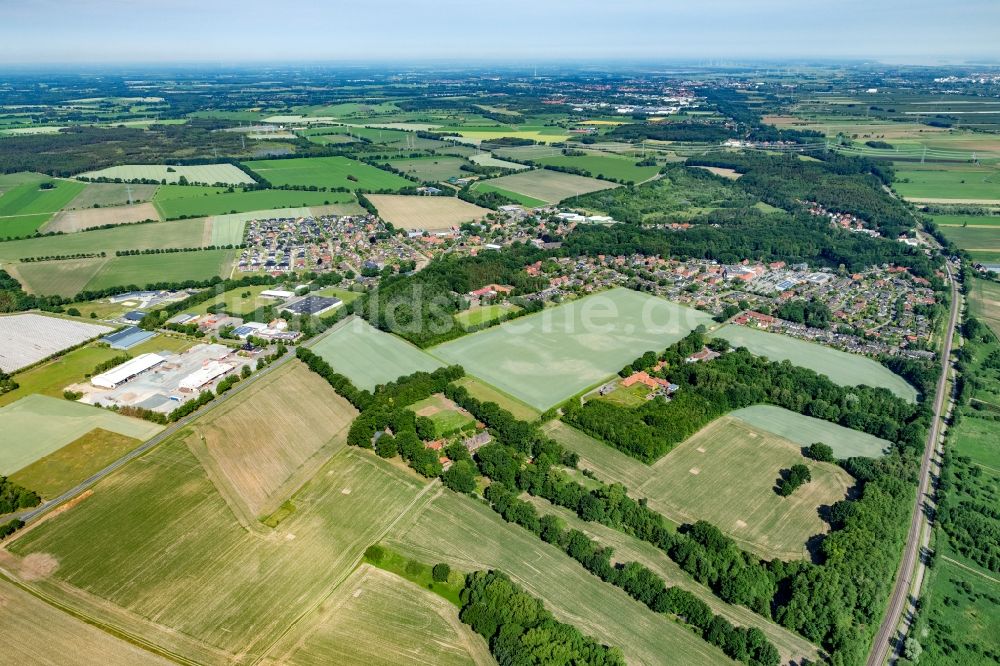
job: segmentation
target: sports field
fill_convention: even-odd
[[[613,183],[571,174],[542,169],[536,169],[487,180],[475,186],[475,190],[487,185],[519,194],[548,203],[556,203],[567,198],[617,186]]]
[[[305,629],[292,640],[280,642],[269,655],[275,662],[294,666],[328,664],[390,666],[398,664],[420,664],[448,666],[483,665],[495,664],[485,640],[458,619],[458,608],[441,597],[393,574],[363,563],[333,593],[323,606],[304,619]]]
[[[911,402],[915,402],[918,392],[902,378],[872,359],[814,343],[738,325],[726,325],[714,334],[718,337],[726,338],[734,347],[746,347],[754,354],[766,357],[773,361],[788,360],[794,364],[827,376],[832,381],[843,386],[864,385],[887,388],[895,394]]]
[[[62,399],[39,395],[29,395],[0,409],[0,420],[4,425],[4,443],[0,448],[0,474],[8,475],[25,467],[95,429],[99,428],[144,441],[161,430],[161,426],[146,421],[122,416],[110,411]]]
[[[372,389],[376,386],[417,371],[431,371],[443,365],[440,361],[400,338],[375,328],[361,318],[355,317],[348,320],[339,328],[323,337],[312,346],[312,350],[323,358],[338,372],[348,377],[359,388]]]
[[[11,480],[24,487],[34,490],[44,498],[48,499],[59,495],[118,459],[139,445],[141,440],[100,428],[95,428],[54,452],[43,457],[11,475]]]
[[[456,321],[465,328],[472,326],[477,326],[495,320],[508,313],[520,310],[518,306],[504,303],[491,305],[479,306],[462,311],[453,316]]]
[[[160,214],[152,203],[140,203],[138,204],[62,211],[56,214],[44,227],[44,232],[56,232],[71,233],[106,225],[119,224],[127,224],[151,220],[160,221]]]
[[[320,606],[359,563],[364,550],[396,522],[407,524],[409,511],[418,511],[432,489],[412,475],[370,455],[343,449],[292,498],[297,509],[266,536],[249,532],[240,526],[193,454],[183,445],[183,433],[100,482],[78,505],[23,534],[8,547],[17,555],[29,557],[4,567],[23,576],[26,562],[53,563],[30,583],[59,601],[201,664],[254,663],[262,659],[282,634],[303,629],[298,619]]]
[[[251,161],[244,164],[275,186],[291,185],[336,188],[341,187],[353,190],[394,190],[415,185],[411,181],[361,162],[343,156]]]
[[[972,314],[988,325],[1000,338],[1000,283],[975,278],[969,288],[969,309]]]
[[[55,666],[66,662],[69,654],[77,663],[100,664],[107,666],[167,666],[173,663],[105,632],[52,606],[6,580],[0,579],[0,634],[17,639],[5,641],[4,660],[11,664],[29,664]]]
[[[74,181],[55,179],[47,179],[40,182],[30,181],[16,186],[0,195],[0,238],[15,237],[30,235],[70,201],[84,190],[85,185]],[[48,189],[42,189],[41,185],[46,183],[53,186]]]
[[[158,165],[121,165],[83,173],[78,176],[91,179],[102,178],[129,180],[152,180],[161,181],[165,180],[169,184],[176,184],[183,175],[189,183],[214,185],[218,183],[229,185],[251,184],[255,182],[249,175],[234,165],[223,162],[224,164],[184,166]]]
[[[714,421],[652,465],[650,479],[633,489],[637,494],[649,499],[650,506],[677,522],[692,522],[703,519],[713,523],[746,548],[767,559],[801,559],[807,557],[806,543],[811,536],[827,532],[829,528],[818,516],[818,507],[830,505],[845,498],[854,480],[836,465],[811,461],[803,457],[799,445],[733,417],[723,417]],[[773,491],[780,470],[798,463],[805,463],[812,473],[812,480],[784,499]]]
[[[626,363],[648,350],[661,351],[701,324],[707,324],[711,319],[707,314],[628,289],[620,288],[593,295],[447,342],[431,349],[431,353],[449,363],[461,364],[471,374],[540,410],[545,410],[614,374]]]
[[[233,254],[233,250],[203,250],[201,251],[127,256],[110,258],[86,284],[85,288],[91,290],[130,285],[143,286],[152,282],[182,282],[188,280],[206,280],[216,276],[223,276],[228,273]]]
[[[346,429],[358,412],[321,378],[297,361],[278,369],[194,423],[186,442],[205,468],[218,491],[245,525],[273,511],[324,464],[346,442]]]
[[[267,210],[271,209],[315,206],[338,203],[349,203],[355,201],[354,195],[346,192],[319,192],[284,190],[256,190],[244,192],[240,191],[230,193],[212,188],[194,188],[177,186],[173,189],[167,187],[160,188],[153,201],[165,219],[175,219],[183,217],[196,217]],[[190,192],[176,191],[193,189],[202,190],[198,196],[192,196]]]
[[[786,409],[769,405],[756,405],[731,412],[731,416],[739,419],[755,427],[763,429],[790,440],[802,446],[807,446],[816,442],[823,442],[832,447],[836,458],[846,458],[855,456],[880,457],[892,443],[863,432],[847,428],[831,422],[799,414]]]
[[[482,218],[493,211],[475,205],[454,197],[444,196],[369,195],[369,200],[375,205],[380,217],[398,228],[429,230],[443,230]]]
[[[591,176],[598,178],[606,178],[636,183],[644,181],[654,176],[660,169],[656,166],[637,166],[636,162],[632,159],[603,155],[588,154],[580,156],[567,156],[563,155],[542,157],[533,160],[536,164],[580,169],[590,172]]]
[[[394,160],[388,161],[391,166],[409,175],[426,182],[432,182],[446,180],[451,177],[457,177],[464,175],[461,167],[468,164],[463,158],[455,157],[430,156],[432,157],[424,157]]]
[[[557,548],[545,543],[528,530],[506,522],[483,503],[467,496],[441,491],[428,506],[409,520],[397,522],[385,537],[385,543],[394,551],[424,562],[446,562],[461,572],[493,567],[502,570],[530,593],[543,599],[546,606],[559,620],[573,624],[582,632],[593,636],[605,643],[622,648],[629,663],[644,664],[662,663],[664,655],[672,655],[677,662],[689,665],[732,663],[721,652],[690,631],[661,614],[654,613],[619,589],[603,582]]]

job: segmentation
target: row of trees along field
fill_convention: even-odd
[[[560,459],[543,448],[530,459],[512,446],[496,443],[481,447],[475,457],[480,473],[507,488],[516,488],[575,511],[580,518],[614,527],[659,547],[683,569],[727,602],[743,605],[822,645],[830,653],[833,664],[863,664],[868,646],[889,593],[912,502],[918,462],[918,450],[900,445],[882,459],[854,458],[840,462],[859,482],[853,497],[835,504],[828,517],[832,530],[817,547],[816,562],[775,560],[768,562],[746,552],[714,526],[702,520],[673,532],[662,516],[630,497],[625,487],[615,484],[588,490],[559,468]],[[449,387],[449,396],[488,425],[497,406],[478,402],[460,387]],[[524,502],[504,511],[509,520],[528,525],[535,524],[534,507]],[[502,420],[516,420],[507,413]]]
[[[670,367],[670,380],[680,387],[670,401],[650,400],[637,407],[628,407],[602,400],[591,400],[581,406],[575,400],[565,404],[563,420],[591,435],[647,463],[656,460],[716,418],[736,409],[758,404],[771,404],[868,433],[914,449],[921,445],[928,416],[925,406],[907,403],[886,389],[863,386],[842,387],[816,372],[784,362],[774,362],[754,355],[744,348],[729,351],[729,343],[723,339],[706,340],[702,333],[696,330],[660,354],[644,354],[628,367],[632,370],[649,370],[661,359]],[[685,363],[684,359],[706,345],[725,354],[709,363]]]
[[[990,571],[1000,573],[1000,500],[995,479],[970,457],[956,453],[951,446],[945,446],[941,481],[938,488],[937,519],[952,549]],[[983,431],[1000,428],[1000,410],[989,400],[1000,388],[1000,342],[992,331],[978,319],[970,316],[963,323],[963,333],[966,343],[958,352],[958,371],[957,400],[959,407],[953,411],[952,431],[956,431],[964,420],[973,419],[984,424]]]

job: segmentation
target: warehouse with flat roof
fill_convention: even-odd
[[[100,388],[113,389],[130,380],[142,373],[162,363],[166,359],[154,353],[147,353],[141,355],[113,368],[106,372],[97,375],[91,378],[91,384]]]
[[[182,379],[179,384],[179,389],[183,392],[188,392],[195,391],[210,383],[215,379],[227,373],[234,367],[232,364],[219,362],[213,360],[204,365],[202,368]]]

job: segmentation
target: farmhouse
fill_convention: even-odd
[[[740,325],[748,325],[752,323],[762,328],[767,328],[777,321],[775,317],[767,315],[754,311],[746,311],[737,316],[732,322]]]
[[[513,291],[513,287],[504,285],[494,284],[490,284],[478,289],[469,292],[469,296],[475,297],[480,299],[485,298],[487,299],[492,298],[500,294],[508,294]]]
[[[651,376],[645,371],[639,371],[622,380],[622,387],[628,388],[636,384],[642,384],[653,390],[663,389],[672,392],[677,390],[677,387],[666,380],[661,378]]]
[[[115,367],[108,371],[92,377],[90,381],[93,386],[106,389],[114,389],[144,372],[163,363],[164,358],[153,352],[141,355]]]
[[[720,353],[709,349],[706,346],[700,351],[695,353],[685,359],[685,363],[692,363],[704,361],[709,361],[720,356]]]

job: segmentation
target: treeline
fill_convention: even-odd
[[[654,461],[699,430],[710,421],[731,411],[756,404],[770,404],[829,421],[916,449],[921,446],[927,416],[926,409],[908,403],[885,389],[865,386],[842,387],[816,372],[784,362],[775,362],[753,355],[745,347],[730,351],[708,363],[685,363],[684,359],[707,342],[702,334],[696,331],[658,355],[643,355],[630,367],[634,370],[651,368],[658,359],[666,362],[670,381],[680,387],[669,402],[656,398],[637,407],[627,407],[599,399],[590,400],[582,406],[573,400],[565,406],[563,419],[591,435],[647,463]],[[716,339],[710,345],[718,350],[728,349],[728,342]]]
[[[465,201],[492,210],[496,210],[505,205],[522,205],[520,202],[507,196],[495,191],[486,191],[474,190],[467,186],[458,191],[457,197]]]
[[[0,515],[13,512],[21,509],[34,507],[39,505],[41,501],[40,496],[35,492],[27,489],[11,481],[6,476],[0,476]]]
[[[776,311],[775,316],[785,320],[811,327],[824,329],[829,327],[832,314],[828,306],[823,302],[814,298],[808,299],[794,299],[783,302]]]
[[[123,249],[115,251],[115,256],[127,256],[144,255],[200,251],[207,250],[236,249],[246,248],[246,244],[227,244],[225,245],[210,245],[198,247],[194,247],[182,248],[178,247],[174,248],[155,248],[133,249]],[[102,251],[101,256],[105,255]]]
[[[458,617],[489,642],[491,652],[500,666],[522,666],[530,664],[586,664],[596,666],[624,666],[625,661],[620,649],[601,644],[591,637],[584,635],[573,626],[556,621],[540,600],[526,593],[502,573],[495,571],[480,571],[468,575],[461,596],[463,606]]]
[[[602,580],[618,587],[657,613],[665,613],[678,618],[698,630],[704,640],[722,649],[729,657],[754,666],[777,666],[780,662],[780,655],[775,647],[760,630],[754,627],[746,629],[734,626],[723,617],[713,613],[708,605],[689,592],[676,587],[667,587],[661,577],[647,567],[637,562],[611,563],[612,549],[601,545],[579,530],[565,528],[563,521],[555,515],[539,516],[534,505],[518,498],[516,493],[500,482],[495,482],[486,488],[484,495],[491,505],[504,519],[517,524],[534,533],[543,540],[558,547]]]
[[[797,154],[773,155],[758,151],[743,151],[688,158],[686,164],[730,168],[743,174],[736,184],[769,204],[788,210],[795,208],[802,201],[815,201],[832,210],[856,215],[870,223],[884,235],[893,239],[910,230],[914,224],[914,218],[906,203],[891,196],[884,188],[891,184],[893,176],[892,167],[868,159],[821,152],[815,154],[817,161],[803,161]]]
[[[610,138],[626,141],[639,141],[648,139],[662,141],[719,143],[736,136],[735,131],[720,123],[714,123],[694,121],[648,123],[619,125],[607,134]]]
[[[72,259],[89,258],[105,257],[106,253],[102,251],[100,252],[80,253],[60,255],[48,255],[28,257],[22,257],[18,260],[22,263],[31,263]]]
[[[412,275],[399,274],[383,278],[378,287],[353,303],[353,311],[361,313],[376,327],[396,334],[423,348],[463,335],[464,331],[452,316],[464,307],[467,293],[492,283],[514,286],[513,296],[535,292],[547,285],[545,278],[528,276],[523,266],[546,256],[545,252],[526,245],[517,245],[504,252],[489,252],[474,256],[459,257],[448,255],[434,260],[422,270]]]

